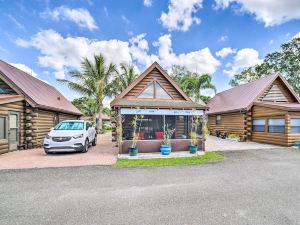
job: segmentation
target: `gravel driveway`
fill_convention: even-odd
[[[34,168],[63,167],[75,166],[92,165],[111,165],[115,163],[117,159],[118,150],[111,141],[111,134],[109,133],[98,135],[97,146],[90,146],[88,153],[67,153],[51,154],[47,155],[42,148],[27,150],[16,151],[0,155],[0,169],[11,169]]]
[[[279,224],[300,224],[300,151],[293,149],[271,149],[267,150],[261,150],[222,152],[228,158],[220,163],[194,166],[149,168],[121,168],[96,166],[65,168],[35,169],[21,170],[0,170],[0,224],[81,224],[141,225],[146,224],[198,225],[225,224],[239,225],[248,224]]]

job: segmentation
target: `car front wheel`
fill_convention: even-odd
[[[97,144],[97,135],[95,135],[95,137],[92,143],[92,146],[96,146]]]
[[[88,139],[86,139],[85,144],[82,151],[84,153],[88,152],[89,143]]]

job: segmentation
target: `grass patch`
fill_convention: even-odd
[[[170,158],[166,158],[144,159],[118,159],[116,164],[115,165],[115,166],[120,167],[149,167],[170,166],[175,166],[190,165],[203,164],[215,162],[224,160],[226,158],[225,157],[215,152],[207,152],[205,155],[201,156],[186,157]]]

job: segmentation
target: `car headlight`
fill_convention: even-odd
[[[51,139],[51,137],[48,133],[45,138],[47,139]]]
[[[83,136],[83,134],[79,134],[81,135],[76,135],[72,137],[75,139],[82,138]]]

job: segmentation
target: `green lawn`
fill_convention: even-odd
[[[185,157],[171,158],[146,159],[118,159],[118,160],[116,164],[117,167],[149,167],[168,166],[175,166],[190,165],[203,164],[215,162],[224,160],[226,158],[225,157],[217,153],[213,152],[206,152],[206,154],[202,156]]]

